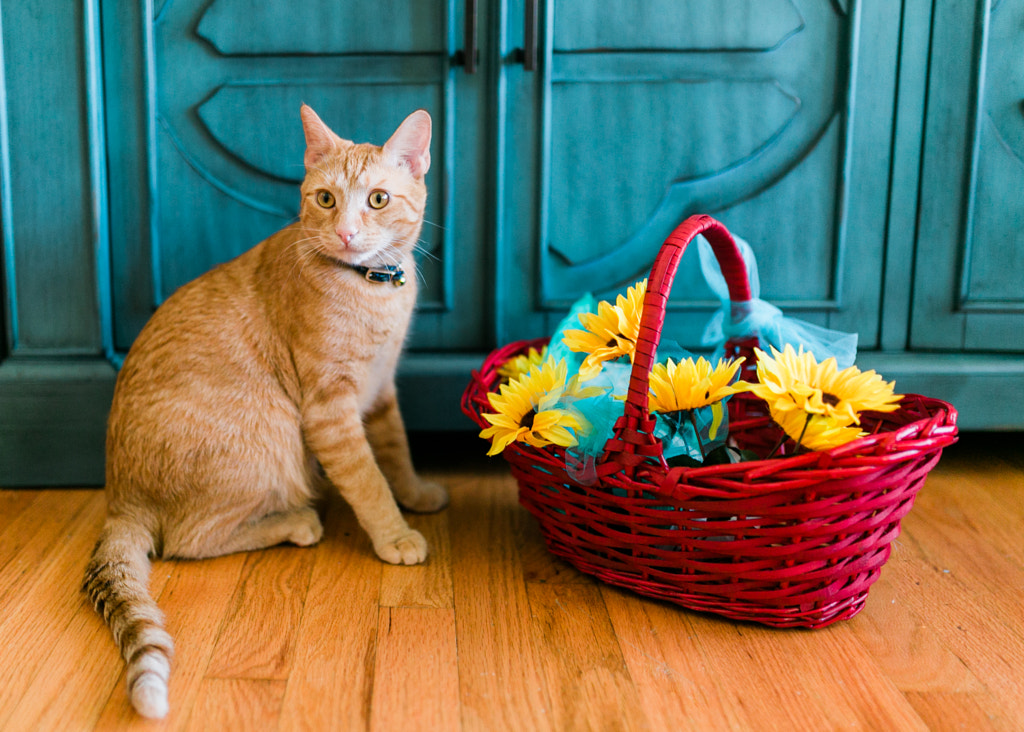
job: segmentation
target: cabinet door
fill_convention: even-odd
[[[114,370],[104,358],[109,346],[109,312],[104,303],[109,292],[104,141],[102,101],[100,29],[96,2],[70,3],[58,9],[45,0],[0,3],[0,276],[0,487],[102,481],[104,424],[112,393]]]
[[[179,286],[259,242],[294,219],[298,210],[304,142],[298,110],[308,102],[337,133],[350,140],[383,143],[407,114],[420,107],[428,110],[434,119],[433,164],[427,179],[430,193],[421,243],[421,297],[412,346],[446,350],[479,342],[480,308],[455,308],[455,301],[480,299],[479,248],[469,246],[454,252],[455,242],[478,241],[482,206],[475,188],[460,191],[450,162],[458,157],[462,179],[479,179],[473,129],[463,130],[460,115],[473,113],[478,93],[450,63],[452,32],[458,19],[444,0],[388,0],[376,3],[271,0],[254,4],[246,0],[176,0],[154,3],[112,2],[109,39],[137,38],[133,49],[120,40],[110,41],[108,88],[122,90],[111,98],[112,200],[115,337],[116,350],[125,351],[154,309]]]
[[[930,73],[922,169],[920,216],[910,340],[914,348],[1024,352],[1024,36],[1024,0],[978,0],[970,2],[934,4]]]
[[[508,93],[502,136],[507,151],[500,174],[499,323],[501,340],[548,333],[569,303],[587,290],[605,296],[645,276],[664,237],[689,214],[709,213],[752,244],[758,258],[763,296],[795,316],[838,329],[859,332],[863,348],[877,342],[899,6],[884,0],[850,3],[832,0],[653,0],[640,4],[630,1],[549,0],[543,18],[540,72],[532,73],[515,64],[505,70]],[[686,252],[676,282],[664,333],[688,347],[699,346],[704,323],[717,304],[702,279],[695,250]],[[522,45],[521,3],[511,2],[506,38],[509,47]]]

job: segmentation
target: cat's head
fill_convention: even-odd
[[[331,131],[309,106],[302,105],[301,114],[307,147],[304,159],[306,174],[301,190],[302,197],[300,215],[307,243],[326,257],[356,265],[398,264],[415,245],[419,236],[427,195],[424,179],[430,164],[431,118],[425,110],[418,110],[409,115],[382,147],[344,140]]]

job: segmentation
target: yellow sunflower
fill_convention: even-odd
[[[651,371],[649,380],[650,392],[650,412],[666,412],[685,411],[707,406],[735,393],[739,390],[730,384],[745,359],[741,358],[731,361],[720,360],[714,369],[708,360],[701,357],[695,361],[692,357],[675,364],[670,358],[665,364],[655,364]]]
[[[866,434],[857,427],[833,417],[796,410],[779,410],[769,403],[769,411],[774,421],[799,445],[812,450],[825,450],[845,444]]]
[[[569,395],[582,399],[589,390],[580,390],[576,378],[567,382],[567,366],[565,361],[555,362],[549,357],[542,365],[531,368],[529,372],[501,386],[499,394],[491,393],[487,397],[495,413],[481,415],[492,425],[481,431],[480,436],[493,442],[488,455],[498,454],[514,441],[523,441],[535,447],[542,447],[553,444],[568,448],[578,443],[573,431],[583,429],[579,419],[571,411],[553,406],[561,399]]]
[[[646,278],[628,289],[626,296],[618,295],[615,306],[604,300],[598,304],[598,313],[580,313],[579,319],[585,330],[572,330],[564,332],[563,341],[570,351],[588,353],[579,369],[580,379],[585,380],[595,377],[600,371],[603,363],[628,355],[632,361],[635,351],[647,282]]]
[[[521,354],[510,359],[500,366],[498,370],[498,374],[506,379],[510,380],[518,377],[522,374],[528,373],[530,369],[536,366],[540,366],[547,357],[547,347],[543,346],[540,351],[531,347],[526,354]]]
[[[773,418],[799,444],[815,449],[825,449],[843,444],[864,434],[850,426],[860,424],[860,413],[866,410],[888,412],[898,409],[902,395],[894,394],[894,382],[887,383],[874,371],[862,372],[854,366],[839,370],[834,357],[819,364],[812,353],[803,351],[802,347],[797,351],[787,344],[781,353],[772,346],[770,356],[755,348],[758,359],[757,370],[759,383],[738,383],[736,388],[749,390],[768,403]]]
[[[633,331],[633,341],[638,333],[648,281],[646,278],[627,289],[626,296],[618,295],[616,299],[616,305],[625,315],[627,322],[635,324]]]

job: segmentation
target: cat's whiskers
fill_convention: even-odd
[[[299,230],[303,233],[311,233],[312,235],[293,241],[290,246],[282,249],[279,257],[294,249],[295,254],[291,269],[288,274],[288,279],[292,279],[297,268],[300,276],[304,273],[305,266],[314,260],[318,254],[324,254],[323,247],[316,244],[322,244],[320,234],[316,230],[303,227]],[[306,242],[315,242],[313,246],[303,247]]]
[[[397,244],[404,246],[409,246],[414,253],[418,253],[427,258],[436,262],[441,262],[440,258],[421,244],[426,244],[426,241],[422,239],[418,239],[414,241],[406,240],[397,240]],[[415,262],[415,257],[413,259]]]
[[[322,247],[315,245],[307,248],[299,248],[296,260],[296,265],[298,268],[300,277],[304,274],[306,266],[316,261],[318,256],[328,256],[326,252]]]
[[[389,243],[376,253],[380,258],[385,266],[398,269],[401,269],[402,263],[400,252],[391,245]]]
[[[381,251],[381,255],[392,258],[395,266],[400,267],[403,258],[401,250],[393,243],[386,245]],[[418,279],[425,285],[426,281],[424,276],[417,265],[416,257],[410,257],[409,259],[413,272]],[[407,243],[403,241],[397,243],[404,245]]]
[[[427,224],[436,228],[442,231],[447,231],[447,228],[444,226],[428,220],[422,219],[422,224]]]
[[[426,257],[434,261],[439,262],[441,261],[439,257],[422,245],[428,243],[424,240],[420,239],[412,243],[413,251],[417,252]]]

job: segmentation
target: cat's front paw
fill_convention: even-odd
[[[428,552],[428,547],[425,539],[417,530],[409,529],[397,537],[382,544],[374,546],[377,555],[383,560],[392,564],[399,564],[410,565],[422,563],[426,559]]]
[[[411,495],[403,497],[400,502],[403,507],[409,510],[420,513],[429,513],[439,511],[448,505],[449,499],[446,489],[438,483],[432,481],[420,480],[417,487],[417,491]]]

